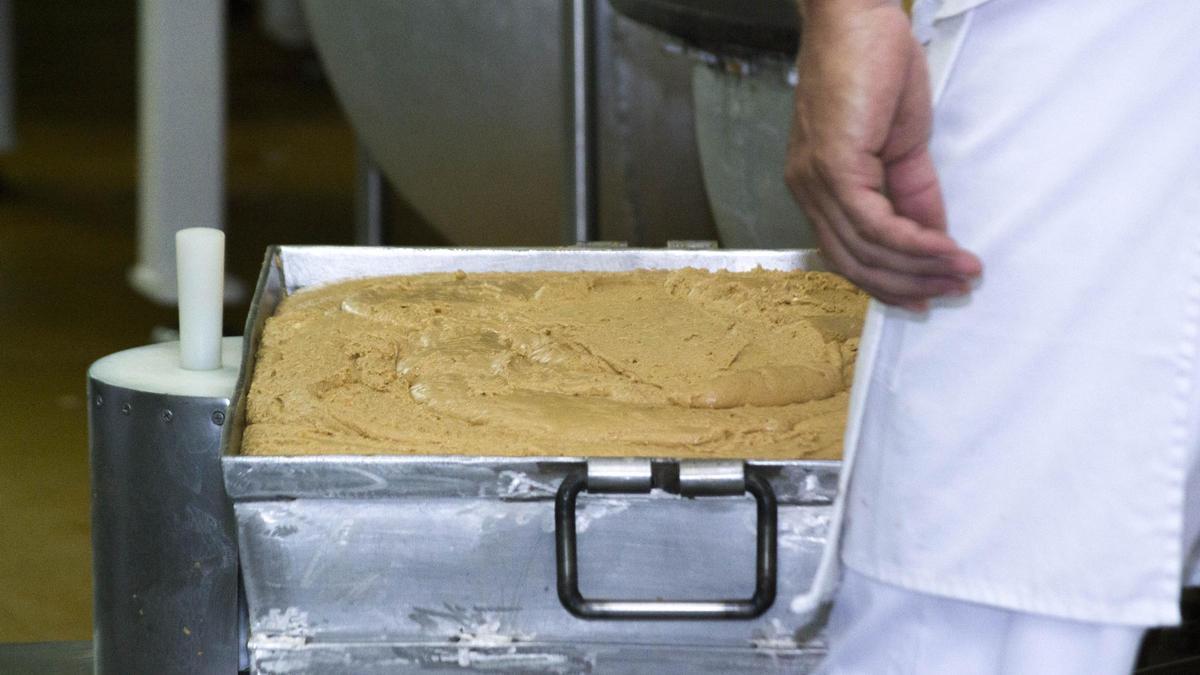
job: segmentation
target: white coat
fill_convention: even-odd
[[[913,12],[918,36],[927,38],[936,109],[931,150],[938,168],[952,237],[984,261],[984,277],[968,298],[938,302],[924,315],[872,303],[864,330],[847,434],[843,494],[832,529],[834,544],[843,512],[842,562],[862,575],[915,591],[1067,619],[1133,625],[1177,624],[1182,574],[1195,550],[1198,500],[1197,448],[1200,436],[1200,3],[1193,0],[1081,2],[1074,0],[1014,0],[918,2]],[[794,599],[797,612],[809,608],[835,577],[835,560],[827,554],[813,595]]]

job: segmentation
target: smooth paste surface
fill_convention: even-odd
[[[254,455],[341,454],[593,455],[768,458],[838,458],[853,364],[867,298],[846,281],[828,273],[763,271],[735,273],[688,270],[607,273],[552,273],[432,274],[364,279],[301,291],[285,299],[264,329],[249,397],[242,452]]]

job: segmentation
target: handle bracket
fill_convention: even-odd
[[[556,494],[555,521],[558,596],[565,609],[578,617],[586,619],[689,620],[720,619],[750,619],[761,615],[773,604],[776,593],[777,567],[777,502],[769,482],[756,474],[744,470],[740,481],[734,481],[727,475],[707,476],[698,483],[704,484],[715,478],[724,489],[718,492],[729,494],[727,486],[736,484],[755,497],[757,509],[756,559],[755,593],[748,599],[716,600],[672,600],[590,599],[583,597],[579,589],[576,536],[576,506],[578,495],[589,488],[590,471],[576,471],[565,477]],[[605,481],[599,488],[605,492],[613,492],[617,481]],[[644,486],[632,480],[628,492],[645,492]]]

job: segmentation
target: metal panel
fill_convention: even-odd
[[[238,667],[237,554],[232,511],[224,492],[219,457],[219,434],[228,399],[146,393],[89,379],[93,554],[95,667],[97,673],[191,673],[234,672]]]
[[[298,499],[289,501],[237,502],[236,507],[252,636],[296,638],[304,642],[410,642],[445,643],[462,640],[509,644],[533,641],[568,644],[607,643],[751,647],[755,640],[771,639],[795,649],[806,618],[790,614],[789,599],[805,591],[813,576],[828,525],[829,507],[797,506],[779,508],[779,600],[764,616],[747,621],[590,621],[574,618],[561,606],[555,589],[554,506],[550,501],[511,501],[493,498],[428,497],[420,499]],[[581,497],[577,518],[581,590],[588,596],[720,598],[750,596],[754,590],[756,516],[753,500],[737,498],[684,499],[656,494]]]

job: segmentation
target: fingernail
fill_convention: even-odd
[[[951,264],[952,268],[961,275],[972,278],[980,275],[982,270],[982,264],[978,259],[971,255],[955,254],[956,255],[944,256],[942,259]]]

